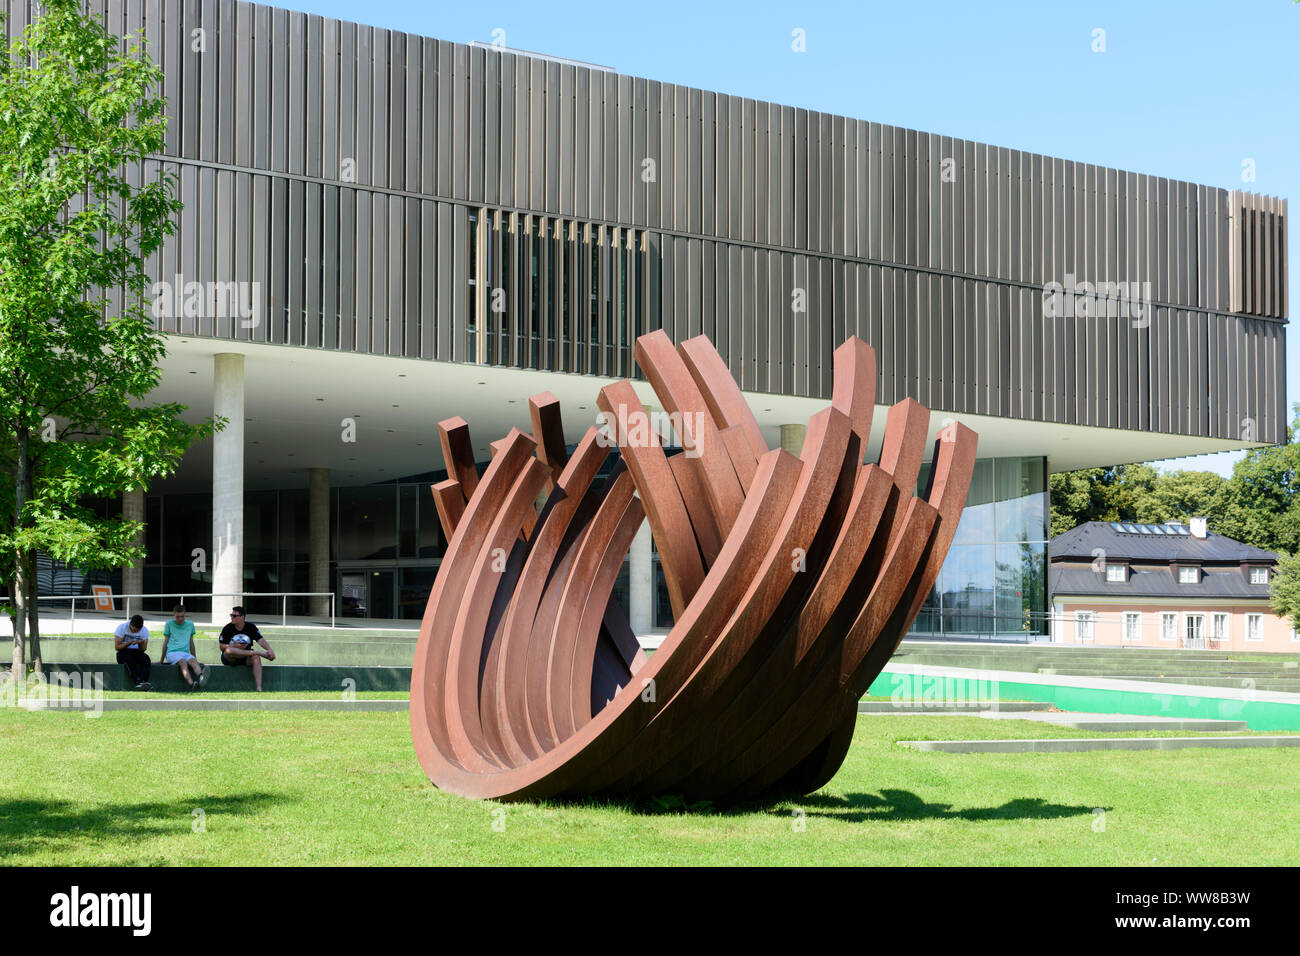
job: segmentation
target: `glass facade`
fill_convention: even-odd
[[[977,460],[966,506],[941,573],[912,629],[912,634],[1009,639],[1025,639],[1046,635],[1046,576],[1049,514],[1045,459],[1037,456]],[[928,476],[928,465],[923,468],[917,492],[923,492]]]
[[[945,564],[911,632],[918,635],[1022,639],[1045,635],[1048,506],[1045,459],[1037,456],[977,460],[966,507]],[[339,616],[415,619],[421,618],[445,544],[427,481],[331,488],[330,588],[339,593]],[[248,492],[245,497],[245,587],[249,592],[309,591],[309,503],[306,489]],[[202,493],[147,497],[145,590],[149,592],[200,592],[211,589],[210,569],[196,561],[195,548],[211,548],[211,496]],[[672,613],[657,550],[653,551],[653,619],[657,627],[671,627]],[[279,598],[246,598],[250,613],[265,615],[280,613]],[[625,608],[628,597],[627,561],[613,592]],[[288,614],[306,615],[308,598],[290,598]],[[210,599],[187,599],[197,613],[210,610]],[[923,466],[917,493],[924,492],[929,466]],[[154,610],[165,610],[166,598]]]
[[[335,488],[331,489],[330,586],[339,596],[337,615],[416,619],[421,617],[445,544],[427,482]],[[309,591],[310,528],[308,492],[305,488],[245,493],[245,589],[250,592]],[[147,500],[145,591],[179,593],[211,591],[211,575],[206,555],[211,546],[211,497],[207,493],[152,495]],[[268,615],[281,613],[281,599],[249,597],[244,601],[251,614]],[[291,616],[308,614],[308,597],[288,598],[287,611]],[[186,598],[195,613],[211,611],[209,598]],[[166,611],[174,600],[152,601],[149,610]],[[196,548],[204,548],[203,562],[193,553]]]

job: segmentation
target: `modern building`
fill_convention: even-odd
[[[442,467],[434,423],[454,414],[469,420],[480,455],[512,425],[527,426],[526,396],[547,389],[561,399],[570,443],[594,423],[596,391],[607,381],[636,374],[630,355],[636,335],[662,327],[674,340],[709,335],[735,373],[771,443],[798,444],[801,425],[830,398],[832,348],[856,333],[879,352],[878,405],[912,396],[932,409],[932,431],[955,417],[979,432],[981,455],[966,517],[918,629],[930,633],[1025,635],[1046,629],[1049,471],[1253,447],[1285,440],[1286,204],[1281,200],[1091,165],[639,77],[554,57],[428,38],[233,0],[91,0],[115,34],[145,33],[164,72],[170,124],[165,152],[146,161],[142,176],[174,175],[184,204],[176,233],[152,263],[156,314],[169,346],[157,399],[186,403],[195,418],[223,414],[231,426],[190,453],[179,473],[122,505],[147,520],[148,560],[113,583],[129,591],[331,591],[346,595],[350,614],[418,617],[444,548],[427,487]],[[632,549],[623,594],[638,629],[667,623],[667,601],[655,603],[653,548],[644,533]],[[33,3],[9,0],[9,35],[29,21]]]
[[[1050,548],[1050,588],[1055,602],[1052,640],[1070,643],[1244,651],[1295,652],[1300,646],[1300,636],[1288,620],[1271,612],[1269,595],[1278,555],[1209,531],[1206,519],[1194,519],[1189,523],[1144,524],[1089,521],[1053,539]]]

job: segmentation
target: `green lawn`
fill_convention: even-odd
[[[235,713],[106,713],[93,721],[72,713],[32,713],[0,708],[0,864],[156,865],[570,863],[1163,865],[1300,863],[1294,835],[1300,828],[1300,749],[997,755],[919,753],[896,745],[899,739],[1091,736],[1047,725],[969,717],[899,716],[860,718],[854,746],[839,776],[821,792],[797,801],[732,809],[666,810],[655,804],[500,804],[467,800],[432,788],[413,759],[406,714],[321,712]]]

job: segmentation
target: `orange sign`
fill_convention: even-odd
[[[103,585],[92,585],[92,593],[94,596],[94,602],[95,610],[100,611],[114,611],[114,604],[111,590],[111,586]]]

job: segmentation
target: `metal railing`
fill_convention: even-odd
[[[336,627],[336,605],[335,592],[169,592],[138,594],[100,594],[61,596],[37,596],[36,602],[59,601],[70,601],[69,629],[75,634],[75,614],[77,601],[125,601],[124,613],[129,617],[131,613],[131,599],[168,598],[202,598],[231,597],[245,598],[254,597],[279,597],[282,601],[282,626],[287,625],[287,598],[292,597],[330,597],[330,628]],[[0,596],[0,602],[8,602],[9,598]]]

